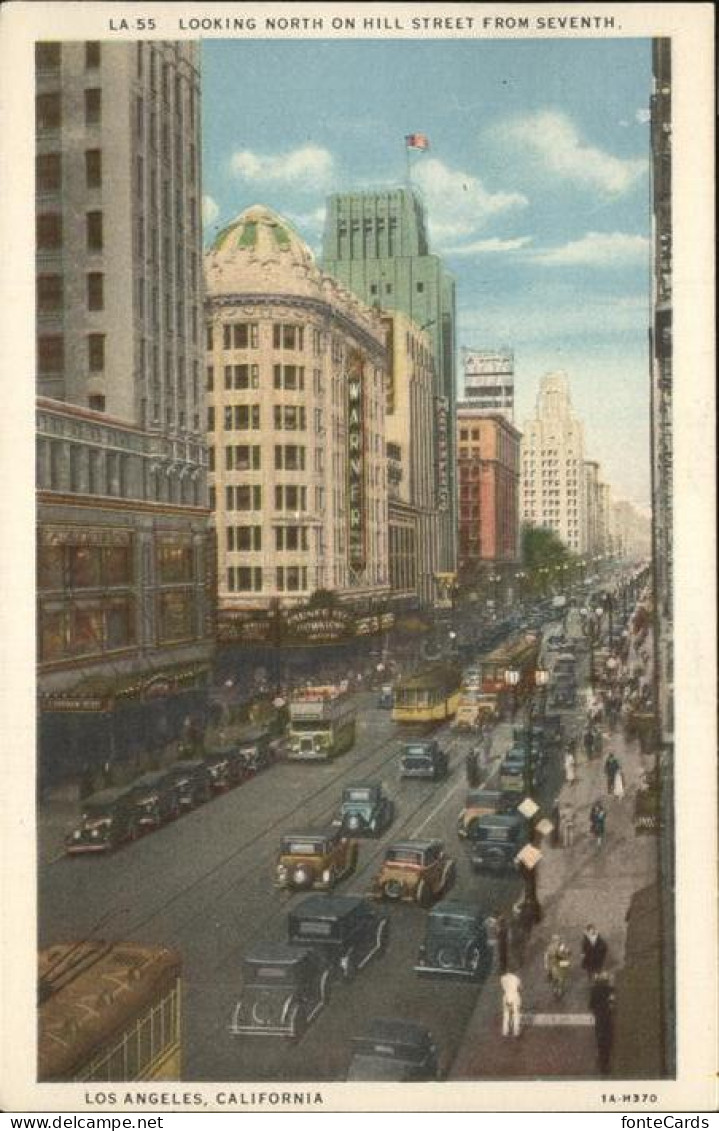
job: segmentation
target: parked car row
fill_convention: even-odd
[[[68,855],[113,851],[124,843],[136,840],[143,834],[157,829],[211,799],[216,794],[237,786],[271,764],[276,755],[276,742],[263,730],[248,733],[235,744],[213,748],[200,758],[184,759],[162,769],[146,773],[124,786],[102,790],[83,800],[80,820],[65,838],[65,850]]]

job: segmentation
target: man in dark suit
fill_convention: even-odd
[[[590,979],[602,971],[607,955],[607,944],[594,925],[589,923],[584,933],[581,941],[582,961],[582,967]]]

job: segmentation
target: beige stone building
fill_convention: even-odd
[[[303,604],[315,590],[332,590],[340,600],[352,602],[385,597],[389,592],[389,567],[385,441],[386,334],[379,315],[321,271],[308,247],[285,221],[265,206],[252,206],[219,233],[205,258],[207,428],[210,464],[210,496],[216,524],[220,614],[267,608],[276,600],[285,605]]]

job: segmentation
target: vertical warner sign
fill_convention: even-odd
[[[364,368],[361,354],[355,350],[349,355],[347,377],[347,448],[348,470],[348,546],[350,568],[363,569],[366,563],[366,466],[364,416]]]
[[[437,510],[444,511],[448,509],[450,485],[449,474],[449,438],[448,434],[449,420],[449,400],[445,397],[435,397],[436,411],[436,488]]]

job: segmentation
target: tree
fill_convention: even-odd
[[[522,527],[521,538],[522,564],[528,575],[530,587],[535,589],[547,590],[551,574],[555,574],[562,566],[574,564],[575,557],[552,529],[526,525]]]

